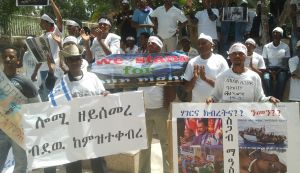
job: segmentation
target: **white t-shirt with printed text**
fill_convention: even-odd
[[[215,84],[215,86],[211,95],[215,102],[254,102],[267,101],[269,98],[265,96],[262,86],[261,79],[259,75],[253,71],[248,69],[243,73],[242,74],[238,74],[233,72],[232,69],[229,69],[217,77]]]

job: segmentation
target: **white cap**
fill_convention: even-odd
[[[131,41],[129,40],[134,41],[135,41],[135,38],[131,36],[127,36],[129,37],[126,37],[126,41]]]
[[[72,20],[67,20],[66,23],[67,27],[69,24],[69,26],[73,26],[80,27],[80,25],[76,22]]]
[[[300,45],[300,40],[299,40],[296,45],[296,47],[299,47]]]
[[[198,38],[198,41],[200,39],[204,39],[212,43],[213,45],[214,43],[212,37],[203,33],[201,33]]]
[[[41,19],[49,22],[54,24],[55,23],[53,19],[50,18],[47,14],[43,14],[41,17]]]
[[[278,32],[282,35],[280,36],[283,36],[283,29],[281,27],[277,27],[275,28],[274,28],[272,32]]]
[[[75,44],[77,44],[77,38],[73,36],[69,36],[65,37],[63,41],[63,45],[66,43],[71,42]]]
[[[234,43],[230,48],[228,52],[229,55],[235,52],[241,52],[245,55],[247,55],[247,48],[244,44],[237,42],[239,43]]]
[[[100,18],[98,22],[100,25],[100,23],[104,23],[111,26],[111,24],[109,20],[105,18]]]
[[[129,1],[127,0],[122,0],[122,4],[129,4]]]
[[[149,42],[154,43],[162,49],[163,45],[162,41],[156,36],[150,36],[148,40],[148,44]]]
[[[253,44],[251,45],[256,46],[256,43],[254,39],[250,38],[249,38],[244,42],[246,43]]]

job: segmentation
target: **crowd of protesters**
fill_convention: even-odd
[[[275,24],[273,16],[269,14],[269,23],[271,42],[262,46],[261,39],[262,34],[261,19],[261,2],[257,1],[256,12],[248,12],[248,19],[244,21],[222,21],[222,13],[219,9],[212,7],[209,0],[202,0],[202,10],[188,16],[184,15],[182,10],[173,5],[173,0],[164,0],[164,4],[156,8],[149,6],[147,0],[138,0],[134,10],[130,9],[130,4],[128,0],[121,0],[122,11],[112,19],[105,16],[99,17],[97,26],[91,28],[83,27],[80,21],[73,19],[67,19],[64,26],[60,10],[53,0],[49,0],[55,15],[56,21],[46,14],[41,15],[40,26],[43,31],[42,37],[48,40],[52,58],[44,63],[37,63],[31,51],[26,51],[23,57],[24,77],[20,78],[15,70],[21,57],[17,57],[17,50],[12,47],[5,48],[2,54],[4,65],[4,72],[16,87],[28,98],[40,97],[41,101],[47,101],[49,92],[62,80],[66,82],[73,97],[80,97],[90,95],[105,95],[109,93],[95,74],[89,72],[88,66],[97,60],[112,54],[159,53],[180,51],[188,55],[190,60],[187,65],[184,75],[184,85],[175,87],[161,86],[139,87],[144,93],[148,142],[148,148],[140,152],[139,173],[151,173],[151,151],[152,131],[156,131],[161,144],[163,159],[163,167],[164,173],[169,172],[168,156],[167,123],[170,101],[213,102],[259,102],[268,101],[276,103],[284,99],[284,92],[286,88],[289,93],[285,101],[300,101],[300,65],[299,60],[300,56],[299,27],[299,8],[296,1],[291,1],[291,16],[293,20],[292,41],[291,47],[282,41],[285,34],[283,29]],[[15,173],[26,173],[26,160],[24,156],[25,151],[21,149],[0,130],[0,173],[3,168],[9,148],[12,147],[15,158]],[[230,95],[224,89],[231,85],[226,79],[243,81],[239,85],[248,85],[247,90],[242,96]],[[91,159],[92,172],[103,173],[108,172],[104,158]],[[189,22],[197,25],[198,38],[194,49],[191,43],[191,35],[186,29]],[[82,173],[81,162],[77,161],[66,165],[67,173]],[[235,27],[235,39],[231,43],[228,38],[230,25]],[[237,4],[229,4],[229,6],[247,7],[248,1],[244,0]],[[45,173],[56,172],[56,167],[43,169]],[[113,25],[118,27],[120,36],[112,32]],[[67,35],[62,35],[64,28],[68,31]],[[235,85],[231,87],[239,87]]]

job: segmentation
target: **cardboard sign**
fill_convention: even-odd
[[[39,103],[24,105],[21,111],[23,115],[23,123],[28,161],[28,168],[33,169],[46,167],[65,164],[71,162],[115,154],[122,152],[140,149],[145,149],[147,144],[144,105],[142,92],[125,92],[117,94],[110,94],[107,96],[92,96],[72,99],[72,101],[61,104],[55,107],[51,107],[49,103]]]

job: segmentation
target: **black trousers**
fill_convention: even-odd
[[[91,165],[93,173],[108,173],[106,162],[104,158],[102,157],[98,157],[100,158],[90,159],[91,163]],[[66,169],[66,173],[82,173],[82,166],[81,161],[76,161],[74,162],[70,162],[72,163],[65,164]],[[49,167],[44,169],[44,173],[56,173],[56,167]]]

